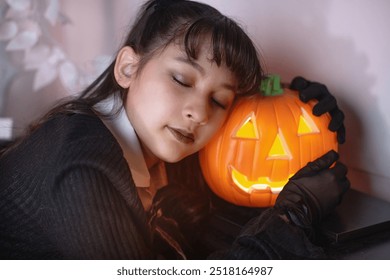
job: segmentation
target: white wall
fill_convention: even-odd
[[[324,83],[336,97],[340,106],[346,114],[347,143],[340,147],[341,159],[349,166],[349,176],[355,188],[390,201],[390,113],[387,109],[390,105],[390,34],[387,30],[390,25],[390,0],[272,0],[202,0],[236,19],[249,33],[260,49],[268,72],[281,74],[284,81],[290,81],[293,76],[300,75]],[[114,52],[135,12],[142,1],[138,0],[107,1],[103,0],[61,0],[61,4],[65,13],[72,19],[73,24],[65,27],[55,36],[60,37],[65,51],[80,67],[100,54],[110,54]],[[16,125],[21,127],[58,97],[66,94],[60,86],[53,85],[33,94],[27,85],[31,82],[31,76],[24,74],[17,76],[18,83],[12,83],[3,93],[3,116],[10,116],[16,119]]]

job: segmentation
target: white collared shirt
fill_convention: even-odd
[[[149,209],[151,205],[154,196],[157,190],[167,185],[168,181],[164,162],[162,161],[155,165],[149,170],[146,164],[138,137],[123,107],[122,108],[118,115],[113,118],[107,119],[102,119],[103,122],[115,137],[122,149],[125,158],[128,164],[139,195],[145,209]],[[115,105],[113,96],[112,96],[94,106],[95,109],[104,114],[110,113]]]

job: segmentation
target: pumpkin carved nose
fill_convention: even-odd
[[[267,160],[268,159],[284,159],[288,160],[292,159],[292,154],[285,139],[281,130],[282,129],[279,129],[274,141],[269,152]]]

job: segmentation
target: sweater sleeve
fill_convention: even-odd
[[[0,258],[13,259],[140,259],[151,258],[150,233],[146,221],[146,215],[139,198],[128,167],[119,144],[97,116],[73,114],[71,115],[59,115],[46,122],[5,153],[0,159],[0,169],[8,175],[0,177]]]
[[[209,259],[300,259],[322,259],[325,257],[323,249],[318,247],[309,241],[303,230],[298,227],[291,224],[283,218],[283,214],[280,209],[270,208],[262,213],[261,215],[250,220],[243,229],[230,248],[226,250],[217,252],[211,255]]]
[[[69,169],[61,177],[52,195],[52,206],[50,210],[50,221],[53,234],[50,235],[57,251],[67,259],[134,259],[147,258],[148,251],[147,247],[148,233],[142,229],[137,221],[138,217],[118,192],[116,188],[103,172],[90,166],[79,166]]]
[[[150,258],[150,231],[147,227],[145,212],[140,201],[129,169],[118,144],[112,136],[106,130],[93,128],[91,120],[85,124],[78,121],[66,136],[64,142],[56,152],[56,162],[52,168],[54,174],[51,178],[49,199],[48,222],[46,228],[50,228],[49,235],[55,248],[67,259],[141,259]]]

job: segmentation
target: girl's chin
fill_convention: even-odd
[[[161,160],[168,163],[174,163],[178,162],[186,157],[190,155],[191,154],[181,155],[175,154],[177,155],[170,154],[172,155],[163,156],[162,155]]]
[[[171,163],[175,163],[199,151],[198,146],[185,144],[173,141],[174,142],[170,141],[165,142],[161,141],[158,145],[158,146],[151,147],[149,150],[154,156],[161,160],[165,162]]]
[[[192,154],[196,152],[182,152],[175,150],[171,151],[168,151],[164,153],[160,153],[158,156],[160,159],[161,160],[168,163],[174,163],[178,162],[183,159]]]

